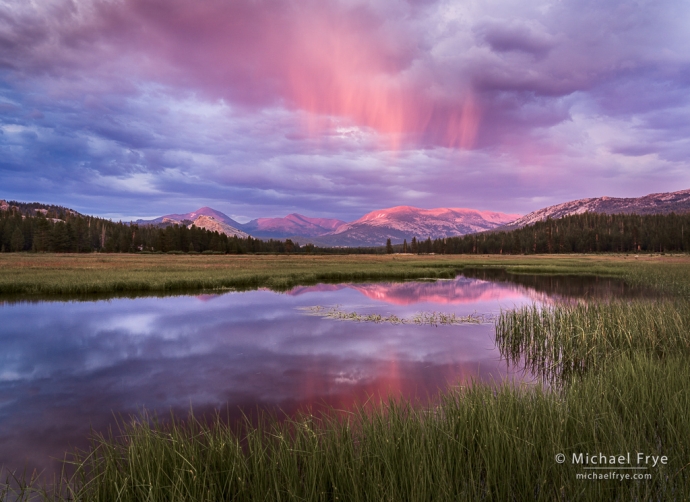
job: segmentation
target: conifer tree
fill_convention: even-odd
[[[16,227],[14,231],[11,236],[11,247],[12,251],[22,251],[24,247],[25,239],[24,241],[24,236],[19,227]]]

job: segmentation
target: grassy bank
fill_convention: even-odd
[[[431,409],[408,403],[384,403],[378,409],[319,417],[305,415],[284,421],[272,419],[239,429],[220,420],[153,421],[137,419],[111,435],[94,437],[93,449],[75,459],[76,474],[56,486],[61,493],[42,493],[34,486],[27,489],[24,496],[77,501],[364,500],[687,500],[690,496],[690,364],[690,259],[686,256],[639,256],[457,257],[434,256],[352,257],[241,257],[133,256],[88,255],[88,260],[111,260],[97,265],[83,277],[131,275],[165,287],[165,277],[232,281],[244,277],[262,277],[257,286],[283,287],[323,280],[363,280],[450,276],[465,268],[496,267],[520,274],[606,275],[665,293],[664,297],[558,305],[504,312],[496,324],[497,342],[504,356],[515,364],[525,365],[543,377],[543,384],[525,387],[474,385],[446,392]],[[47,261],[63,259],[52,271],[64,278],[85,268],[81,256],[26,256],[38,267],[26,275],[27,284],[47,276]],[[596,465],[573,464],[580,454],[607,458],[623,456],[625,461],[614,469],[584,469]],[[650,475],[650,479],[610,479],[612,475]],[[606,479],[581,479],[577,476],[610,476]],[[562,465],[555,460],[558,453],[565,455]]]
[[[165,255],[0,253],[0,296],[33,297],[72,296],[123,294],[156,294],[209,289],[265,287],[283,291],[297,285],[307,285],[322,282],[340,282],[453,277],[464,268],[496,267],[518,274],[552,274],[593,275],[619,277],[635,285],[650,285],[664,291],[690,298],[690,259],[687,255],[677,256],[643,255],[639,257],[620,255],[478,256],[411,255],[359,256]]]
[[[562,392],[533,388],[471,386],[446,393],[436,407],[429,411],[403,403],[389,403],[374,411],[321,418],[306,415],[282,422],[271,420],[236,431],[220,420],[209,423],[191,419],[162,426],[145,420],[133,422],[111,436],[94,438],[93,451],[77,460],[78,470],[71,482],[60,487],[70,495],[63,500],[88,501],[126,501],[311,500],[318,501],[411,500],[517,500],[685,500],[690,492],[690,442],[690,422],[687,418],[690,402],[687,386],[690,374],[686,358],[674,356],[664,361],[641,354],[622,358]],[[587,470],[584,455],[627,456],[621,467],[645,467],[640,469]],[[578,479],[578,475],[607,475],[611,473],[651,475],[647,480],[604,480]],[[657,457],[657,465],[638,461],[638,452]],[[555,461],[558,453],[565,455],[565,464]]]

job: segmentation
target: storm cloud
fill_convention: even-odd
[[[421,207],[463,207],[510,212],[527,212],[552,203],[590,196],[639,196],[651,192],[680,190],[690,186],[689,152],[690,6],[682,2],[546,1],[530,3],[502,0],[474,4],[447,1],[271,0],[55,0],[32,2],[9,0],[0,9],[0,198],[60,203],[90,213],[120,218],[160,215],[209,205],[241,219],[297,213],[353,219],[375,208],[406,204]]]

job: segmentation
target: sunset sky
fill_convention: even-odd
[[[0,0],[0,198],[61,204],[89,214],[126,219],[154,216],[211,206],[240,221],[292,213],[353,220],[374,209],[393,206],[454,207],[521,213],[573,199],[600,196],[632,197],[690,188],[690,2],[679,0],[550,0],[464,0]]]

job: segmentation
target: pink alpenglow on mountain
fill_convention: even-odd
[[[313,237],[323,235],[331,232],[347,222],[338,219],[320,218],[314,218],[294,213],[281,218],[260,218],[250,221],[242,227],[256,236],[276,237],[295,236],[302,236]]]
[[[681,191],[662,193],[655,193],[636,198],[618,198],[605,196],[597,198],[588,198],[571,201],[543,208],[528,214],[506,226],[506,230],[518,228],[551,218],[557,219],[572,215],[582,214],[586,212],[609,214],[622,214],[622,213],[643,215],[658,214],[667,214],[674,212],[678,214],[690,212],[690,188]]]
[[[355,221],[342,226],[335,230],[335,234],[341,233],[357,226],[365,225],[390,228],[413,233],[419,237],[437,236],[444,237],[488,230],[498,225],[509,223],[520,217],[520,214],[508,214],[463,208],[448,208],[422,209],[409,206],[399,206],[391,208],[373,211]]]
[[[338,227],[329,237],[334,241],[334,245],[356,245],[360,243],[368,245],[383,245],[389,237],[394,243],[415,237],[419,239],[449,237],[490,230],[519,218],[520,214],[509,214],[463,208],[448,208],[422,209],[409,206],[399,206],[373,211],[355,221]]]
[[[193,221],[198,226],[240,237],[250,235],[256,238],[298,239],[300,243],[312,242],[320,246],[343,246],[348,247],[385,245],[388,238],[394,243],[401,243],[406,239],[410,242],[413,237],[424,240],[430,237],[434,239],[490,230],[520,218],[519,214],[510,214],[462,208],[419,209],[407,205],[373,211],[350,223],[338,219],[310,217],[294,213],[281,218],[258,218],[243,224],[236,222],[226,215],[209,207],[204,207],[193,212],[182,214],[170,214],[149,221],[137,220],[143,224],[172,224]],[[221,229],[220,224],[227,225]]]
[[[231,237],[236,236],[239,238],[245,238],[250,235],[221,221],[216,220],[213,216],[199,215],[189,227],[195,226],[213,232],[223,233]]]
[[[195,221],[200,216],[206,216],[211,217],[217,221],[222,222],[234,228],[238,228],[240,224],[225,214],[210,207],[201,207],[195,211],[182,214],[170,214],[149,220],[137,220],[136,223],[143,224],[162,224],[160,223],[178,224],[186,220]]]

